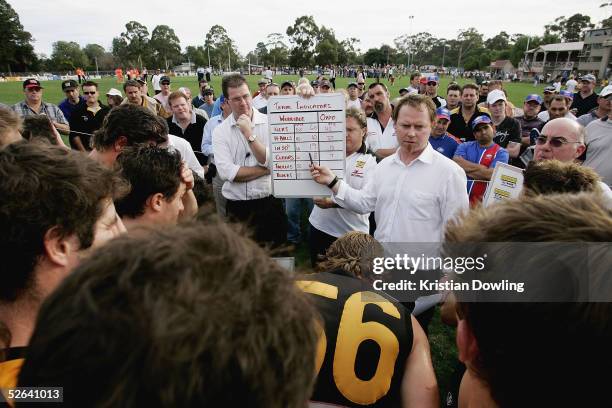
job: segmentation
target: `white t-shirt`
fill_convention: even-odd
[[[559,81],[554,83],[553,84],[554,88],[555,86],[555,90],[558,94],[560,92],[561,88],[561,82]]]
[[[169,150],[174,150],[178,151],[181,155],[182,160],[186,163],[189,168],[201,178],[204,178],[204,170],[197,159],[193,150],[190,143],[186,140],[180,137],[174,135],[168,134],[168,146]]]
[[[336,237],[340,237],[346,233],[352,231],[369,232],[369,213],[363,214],[359,214],[350,210],[342,208],[334,208],[324,209],[320,208],[315,205],[309,218],[310,224],[317,229],[329,235]],[[344,181],[356,190],[360,190],[371,176],[376,165],[376,160],[372,155],[360,153],[354,153],[346,158],[345,176]]]
[[[349,99],[347,103],[347,108],[349,108],[353,107],[359,109],[361,109],[361,102],[359,98],[357,98],[357,99],[353,101]]]
[[[571,79],[566,82],[566,90],[573,93],[575,92],[575,89],[577,85],[578,84],[576,80],[572,79]]]
[[[383,132],[381,125],[377,119],[373,118],[367,118],[367,143],[370,149],[374,152],[380,149],[394,149],[399,146],[395,132],[393,119],[390,118]]]
[[[161,75],[157,74],[154,74],[152,77],[152,83],[154,91],[159,91],[161,90],[160,79],[161,79]]]

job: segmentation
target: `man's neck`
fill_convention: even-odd
[[[500,116],[491,115],[491,119],[493,123],[497,126],[498,125],[505,120],[506,117],[505,114]]]
[[[416,159],[422,154],[426,147],[426,146],[423,147],[417,150],[413,150],[408,152],[401,148],[400,149],[398,153],[400,159],[405,165],[409,165],[411,163]]]
[[[476,105],[471,106],[473,107],[468,107],[462,104],[461,111],[464,117],[472,118],[470,117],[475,113],[476,109]]]
[[[36,102],[32,102],[26,99],[25,101],[27,106],[34,111],[38,113],[40,111],[42,104],[42,98],[40,101]]]
[[[386,127],[392,115],[392,110],[390,106],[388,106],[381,112],[376,112],[378,120]]]
[[[595,113],[598,118],[602,118],[610,115],[610,111],[606,111],[601,109],[602,108],[598,108],[595,112]]]
[[[32,299],[25,300],[19,299],[14,302],[0,305],[0,320],[5,324],[11,335],[10,347],[23,347],[28,345],[34,329],[35,323],[40,306],[40,303]]]
[[[80,101],[80,98],[76,100],[76,101],[72,99],[67,99],[69,104],[73,105],[77,105]]]
[[[592,92],[594,91],[590,90],[587,92],[586,93],[581,90],[580,95],[583,99],[587,97],[588,97],[594,93]]]
[[[429,135],[435,139],[438,139],[443,137],[446,133],[443,133],[439,135],[436,135],[432,133],[433,134]]]
[[[483,148],[487,148],[491,146],[493,144],[493,140],[491,140],[487,142],[479,141],[478,142],[479,146]]]
[[[181,118],[183,119],[177,118],[177,121],[179,125],[183,130],[187,128],[191,123],[192,118],[190,117],[186,118]]]
[[[97,108],[101,105],[99,105],[99,101],[96,101],[92,103],[88,101],[87,103],[87,107],[90,108]]]

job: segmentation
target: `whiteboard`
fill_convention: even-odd
[[[332,193],[329,188],[314,181],[311,176],[309,167],[311,158],[314,163],[327,166],[342,180],[344,176],[346,155],[346,132],[345,99],[342,93],[320,94],[306,99],[292,95],[270,97],[267,108],[269,131],[270,168],[272,183],[272,192],[275,197],[303,197],[328,196]]]
[[[492,176],[487,188],[483,201],[483,206],[486,207],[498,202],[509,199],[518,199],[523,188],[524,178],[523,170],[517,167],[501,162],[497,162]]]

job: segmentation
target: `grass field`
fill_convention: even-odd
[[[504,87],[507,91],[509,99],[518,107],[522,106],[525,96],[531,93],[542,93],[544,86],[536,86],[526,83],[505,83]],[[0,102],[11,105],[24,99],[21,82],[0,82]],[[65,97],[61,89],[61,81],[43,81],[44,90],[43,99],[47,102],[58,104]],[[198,91],[197,77],[174,77],[172,80],[171,89],[175,90],[182,86],[189,87],[194,94]],[[395,81],[394,87],[386,80],[381,81],[389,87],[391,98],[399,97],[399,89],[408,86],[409,78],[405,77]],[[112,87],[119,89],[123,92],[122,85],[117,83],[115,78],[106,77],[98,81],[100,88],[100,94],[104,94]],[[211,85],[215,91],[216,95],[220,95],[221,89],[221,77],[213,76]],[[287,80],[298,81],[298,75],[280,75],[273,78],[279,84]],[[442,77],[440,81],[440,95],[444,97],[446,88],[450,81],[450,77]],[[336,78],[336,87],[345,88],[348,83],[355,80],[352,78]],[[259,76],[246,76],[251,90],[256,90]],[[458,82],[461,86],[469,81],[459,78]],[[373,79],[366,79],[366,86],[373,82]],[[153,88],[149,86],[151,94]],[[104,96],[101,101],[105,103]]]

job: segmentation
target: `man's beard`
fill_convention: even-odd
[[[376,113],[381,113],[385,110],[385,106],[384,103],[380,102],[375,102],[374,105],[374,109]]]

